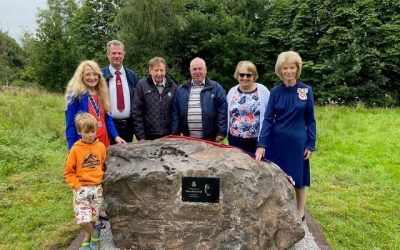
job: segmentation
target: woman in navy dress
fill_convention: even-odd
[[[280,54],[278,57],[275,68],[275,72],[283,82],[271,89],[270,97],[263,123],[256,152],[256,160],[260,160],[264,157],[268,160],[275,163],[288,175],[292,177],[295,182],[295,187],[297,206],[301,218],[304,220],[306,197],[306,187],[310,185],[310,167],[309,160],[315,148],[316,134],[316,124],[314,116],[314,105],[312,88],[298,80],[302,67],[302,60],[298,53],[293,51],[288,51]]]

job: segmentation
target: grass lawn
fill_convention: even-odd
[[[312,160],[312,185],[309,191],[308,209],[320,224],[329,242],[334,249],[400,249],[400,109],[356,109],[341,107],[325,107],[317,109],[316,115],[318,132],[317,142],[318,150]]]
[[[0,249],[59,249],[76,236],[78,226],[74,223],[71,204],[72,200],[70,191],[64,183],[63,176],[63,166],[67,151],[64,135],[64,101],[62,96],[51,94],[35,89],[4,89],[0,90],[0,211]]]
[[[400,249],[400,138],[400,109],[357,109],[342,107],[318,107],[316,111],[318,131],[317,150],[312,159],[312,185],[309,191],[308,209],[321,226],[328,241],[334,249]],[[64,134],[64,100],[61,95],[51,94],[34,88],[22,89],[0,88],[0,243],[0,249],[55,249],[64,248],[76,235],[79,229],[75,222],[72,211],[72,196],[62,177],[64,162],[67,152]]]

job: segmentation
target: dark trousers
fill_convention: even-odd
[[[133,140],[134,130],[133,123],[132,119],[114,119],[114,124],[119,136],[127,142],[132,142]],[[114,138],[111,138],[110,144],[116,144]]]
[[[228,137],[229,145],[232,146],[239,148],[248,153],[254,155],[257,147],[257,138],[243,138],[234,136],[230,134],[228,134]]]
[[[168,136],[166,135],[150,135],[146,134],[145,136],[146,140],[153,140],[161,138],[165,136]]]

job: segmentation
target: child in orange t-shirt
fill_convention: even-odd
[[[86,233],[85,238],[80,249],[99,249],[100,245],[100,230],[94,227],[95,223],[98,218],[103,198],[103,193],[102,184],[105,168],[106,150],[105,145],[96,138],[96,131],[98,123],[95,117],[88,113],[79,113],[75,119],[75,123],[78,133],[83,137],[79,141],[75,142],[71,149],[66,162],[64,171],[64,175],[66,182],[73,190],[73,204],[75,216],[79,225],[83,228]]]

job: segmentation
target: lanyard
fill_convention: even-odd
[[[89,94],[89,100],[91,105],[95,111],[97,117],[100,122],[100,101],[98,106],[97,104],[96,106],[96,104],[91,94]]]

